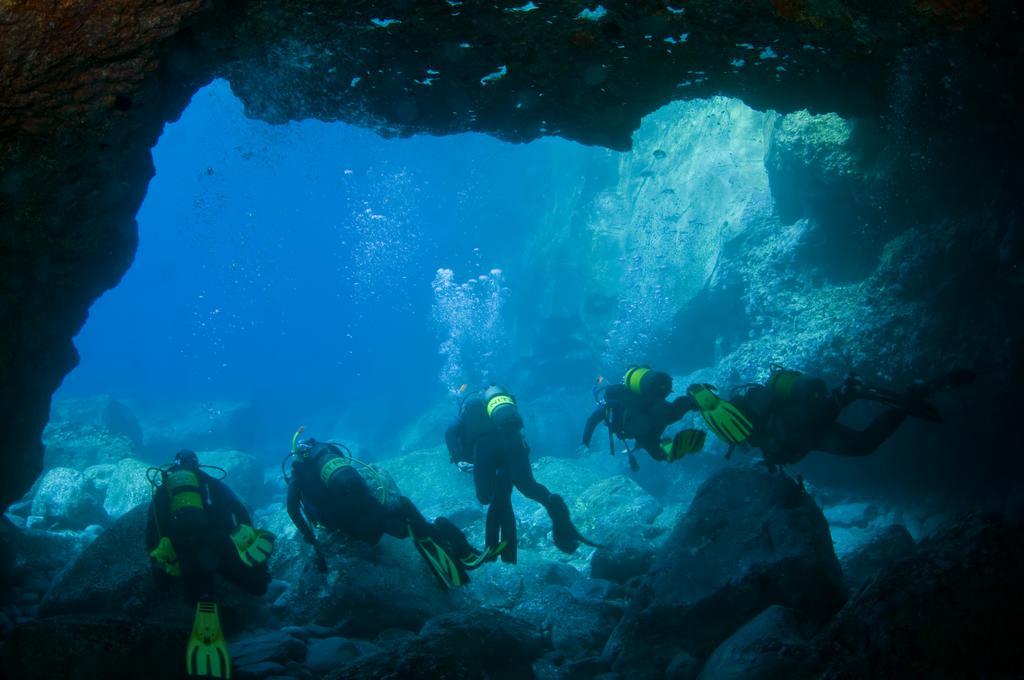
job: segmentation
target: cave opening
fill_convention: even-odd
[[[586,393],[594,376],[618,371],[627,363],[659,361],[673,371],[706,366],[723,339],[744,335],[746,323],[722,317],[684,334],[697,346],[673,352],[673,320],[694,298],[702,305],[719,250],[742,230],[743,214],[772,212],[764,163],[765,117],[737,101],[721,99],[671,105],[648,117],[626,153],[550,138],[516,146],[479,134],[388,139],[346,124],[309,121],[273,125],[247,118],[226,81],[217,81],[197,92],[179,120],[168,125],[153,151],[156,174],[138,216],[140,245],[133,265],[118,286],[94,304],[89,321],[75,340],[82,359],[55,397],[54,413],[64,418],[76,402],[106,394],[145,421],[142,430],[165,430],[174,419],[195,420],[185,430],[232,428],[236,444],[271,454],[297,424],[379,442],[375,449],[405,446],[400,433],[462,383],[499,378],[538,398],[553,389]],[[142,441],[148,456],[170,453],[152,450],[174,437],[151,434]],[[735,307],[736,288],[724,294]]]

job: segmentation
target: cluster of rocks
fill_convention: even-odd
[[[981,651],[994,646],[979,639],[1024,606],[1024,591],[1013,576],[1024,564],[1024,528],[997,517],[974,516],[954,522],[917,544],[887,508],[867,503],[835,502],[822,511],[812,494],[792,478],[757,467],[733,467],[710,475],[686,510],[667,507],[626,477],[602,477],[583,464],[574,479],[562,472],[560,459],[542,459],[534,465],[538,479],[567,484],[577,522],[605,545],[570,557],[552,551],[541,519],[521,512],[523,545],[519,565],[489,564],[474,572],[469,586],[450,593],[439,590],[409,542],[386,537],[375,547],[335,538],[325,543],[330,572],[321,576],[279,502],[258,511],[257,522],[278,534],[271,587],[263,599],[248,597],[224,583],[215,584],[238,678],[363,678],[388,676],[585,678],[593,676],[699,678],[851,676],[879,662],[896,671],[923,665],[939,669],[935,649],[958,630],[951,622],[966,617],[981,630],[969,636]],[[36,605],[39,619],[17,621],[2,652],[3,669],[20,677],[43,677],[70,667],[70,654],[87,654],[83,666],[109,675],[128,671],[144,657],[172,678],[192,617],[180,588],[157,589],[142,544],[146,510],[140,507],[123,515],[86,547],[38,545],[53,562],[67,561]],[[389,460],[389,468],[412,498],[429,496],[412,482],[434,465],[436,451]],[[74,642],[36,658],[48,639],[89,641],[105,635],[124,641],[126,658],[101,658]],[[1019,655],[1004,648],[982,665],[994,673],[1020,662]],[[439,505],[472,493],[470,481],[453,471],[451,498],[437,501]],[[455,518],[477,541],[480,517],[457,510]],[[914,644],[882,663],[908,626]],[[25,541],[57,534],[12,528]],[[863,532],[857,541],[841,538],[853,528]],[[952,641],[957,651],[967,654],[969,645]],[[957,589],[956,597],[939,596],[949,588]],[[981,621],[992,606],[993,621]]]

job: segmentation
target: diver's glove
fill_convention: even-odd
[[[458,468],[461,472],[468,473],[472,473],[474,469],[474,465],[472,463],[461,461],[456,464]]]

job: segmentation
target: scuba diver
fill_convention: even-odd
[[[574,553],[581,543],[594,547],[600,547],[584,537],[573,524],[565,500],[534,479],[529,459],[530,449],[522,433],[523,423],[514,397],[501,387],[492,384],[483,394],[483,398],[467,397],[461,402],[459,418],[446,430],[445,439],[452,463],[471,465],[477,498],[483,504],[489,506],[486,518],[486,559],[492,560],[499,556],[505,563],[517,563],[517,527],[511,501],[513,486],[525,496],[545,507],[552,522],[553,541],[558,549],[569,554]]]
[[[766,464],[771,468],[799,462],[813,450],[843,456],[869,456],[910,417],[938,423],[945,422],[940,413],[927,399],[933,394],[967,385],[978,377],[976,372],[964,369],[956,370],[930,381],[917,381],[903,392],[871,385],[851,374],[837,387],[829,390],[823,380],[773,364],[767,383],[746,385],[733,390],[733,402],[720,398],[711,385],[692,385],[690,390],[709,426],[717,435],[732,446],[744,444],[761,450]],[[861,431],[836,422],[842,411],[857,400],[873,401],[890,406]]]
[[[313,547],[318,571],[326,574],[327,566],[321,546],[312,527],[319,526],[370,544],[378,543],[383,534],[410,539],[444,589],[461,586],[469,582],[468,572],[483,564],[486,553],[474,548],[459,529],[448,518],[440,517],[429,523],[408,498],[402,495],[389,475],[376,467],[353,458],[347,448],[340,444],[309,439],[300,442],[298,438],[304,428],[300,428],[293,437],[292,450],[281,464],[287,487],[287,510],[291,519],[307,543]],[[293,456],[292,475],[285,473],[285,463]]]
[[[666,400],[673,390],[672,377],[664,372],[637,366],[628,369],[621,384],[606,386],[600,377],[595,385],[594,395],[599,404],[587,420],[580,447],[581,452],[589,448],[594,431],[599,423],[604,422],[608,430],[610,454],[615,453],[614,436],[624,442],[628,439],[635,440],[635,446],[644,449],[654,460],[674,462],[689,454],[699,452],[703,447],[707,435],[703,430],[689,429],[680,431],[671,439],[661,437],[666,428],[681,419],[686,413],[697,409],[697,403],[690,395],[681,396],[670,402]],[[627,443],[627,452],[631,469],[635,472],[640,468],[631,448]]]
[[[166,587],[172,578],[181,578],[187,598],[196,603],[196,614],[186,653],[187,674],[220,678],[231,678],[231,664],[226,642],[220,624],[218,606],[213,600],[214,577],[219,574],[247,593],[257,596],[264,595],[271,580],[267,562],[274,549],[275,535],[253,527],[249,512],[227,485],[202,470],[197,455],[192,451],[181,450],[170,465],[147,470],[147,477],[154,490],[149,508],[146,535],[146,548],[151,558],[155,577]]]

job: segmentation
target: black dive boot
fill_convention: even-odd
[[[574,553],[581,543],[593,547],[600,547],[583,536],[573,524],[570,518],[569,511],[562,497],[553,493],[545,506],[552,521],[552,532],[553,540],[557,548],[563,552],[570,554]]]

